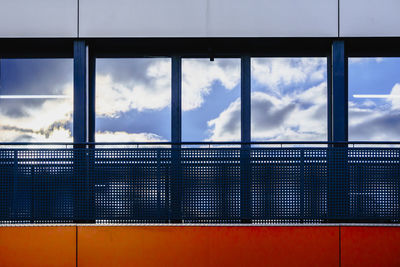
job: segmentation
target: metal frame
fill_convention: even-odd
[[[182,187],[181,151],[182,145],[199,144],[198,142],[182,142],[182,109],[181,105],[182,57],[203,57],[207,58],[226,57],[241,58],[241,142],[213,142],[209,144],[234,144],[241,145],[240,163],[241,167],[241,223],[250,223],[252,202],[250,190],[251,186],[250,151],[252,144],[325,144],[333,148],[347,147],[348,144],[366,144],[372,142],[348,142],[348,69],[347,59],[349,55],[354,56],[400,55],[400,38],[350,38],[345,40],[325,38],[170,38],[111,39],[62,39],[58,40],[44,39],[0,39],[0,57],[70,57],[73,53],[74,63],[74,97],[73,132],[75,148],[94,148],[96,144],[114,144],[112,143],[95,143],[95,82],[96,58],[113,57],[139,57],[150,56],[171,58],[172,77],[171,100],[171,142],[152,143],[152,145],[172,145],[172,176],[168,183],[171,205],[169,212],[169,222],[182,223]],[[328,81],[327,95],[328,111],[328,142],[251,142],[251,57],[270,57],[326,56]],[[328,170],[333,177],[341,177],[341,181],[331,181],[328,192],[329,214],[330,218],[345,216],[349,212],[342,210],[343,214],[337,214],[338,207],[349,201],[348,196],[349,181],[346,177],[347,167],[341,166],[340,173],[334,159],[346,157],[338,150],[328,156]],[[90,158],[77,158],[78,162],[86,161],[91,164]],[[373,142],[377,144],[398,144],[395,142]],[[146,145],[145,143],[126,143],[124,144]],[[85,184],[90,187],[92,182],[88,180]],[[339,191],[343,193],[338,200],[337,196]],[[50,49],[46,44],[53,44]],[[78,172],[86,170],[77,168]],[[24,143],[13,143],[21,145]]]

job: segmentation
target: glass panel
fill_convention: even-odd
[[[73,103],[72,99],[73,89],[73,59],[0,59],[0,142],[72,142],[72,117]]]
[[[251,62],[252,66],[251,82],[252,90],[251,97],[252,141],[327,141],[327,63],[326,58],[252,58]]]
[[[170,141],[171,123],[171,113],[170,109],[171,97],[171,63],[170,59],[151,58],[132,58],[128,59],[97,59],[96,72],[96,142],[143,142]]]
[[[182,59],[182,141],[240,141],[240,109],[240,59],[215,59],[213,62],[208,59]]]
[[[349,141],[400,141],[400,136],[400,58],[349,58]]]

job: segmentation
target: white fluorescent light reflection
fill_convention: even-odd
[[[63,99],[70,98],[70,96],[62,95],[0,95],[0,99]]]
[[[354,98],[400,98],[400,95],[396,95],[386,94],[387,95],[379,94],[364,94],[366,95],[362,94],[364,95],[353,95]]]

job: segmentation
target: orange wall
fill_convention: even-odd
[[[156,227],[152,226],[136,227],[116,227],[80,227],[78,231],[79,240],[78,253],[78,263],[79,267],[90,266],[141,266],[279,266],[339,266],[339,233],[337,227],[194,227]]]
[[[400,227],[345,227],[333,226],[308,227],[303,226],[291,227],[238,227],[166,226],[68,226],[66,227],[0,227],[0,266],[76,266],[76,254],[79,267],[90,266],[339,266],[339,258],[342,266],[400,266]]]
[[[0,266],[71,266],[75,266],[76,262],[76,227],[0,227]]]

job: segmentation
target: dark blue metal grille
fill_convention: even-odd
[[[303,223],[349,222],[398,222],[400,214],[400,149],[393,147],[378,148],[374,147],[353,148],[341,147],[263,147],[173,148],[24,148],[0,148],[0,223],[72,223],[76,222],[95,223],[167,223],[172,222],[195,223]]]

